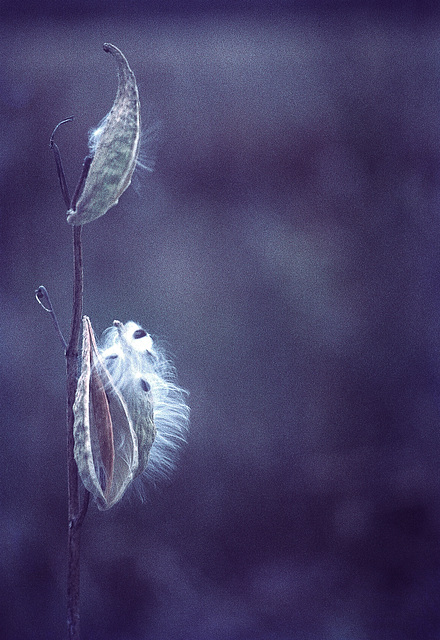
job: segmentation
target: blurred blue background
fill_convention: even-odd
[[[98,335],[115,320],[134,320],[169,343],[182,386],[190,391],[191,433],[172,483],[149,491],[145,505],[132,498],[103,514],[92,504],[84,524],[82,544],[82,630],[87,640],[433,640],[440,637],[439,465],[440,179],[440,23],[437,9],[428,3],[230,3],[64,2],[56,5],[43,0],[31,8],[5,0],[1,6],[0,127],[1,304],[0,593],[0,637],[13,640],[64,638],[66,562],[65,381],[63,354],[48,317],[34,300],[34,289],[45,284],[67,335],[71,310],[71,236],[48,143],[55,124],[73,114],[76,119],[57,134],[71,190],[76,183],[87,148],[87,133],[109,110],[116,91],[116,66],[101,44],[111,41],[125,53],[139,83],[147,155],[149,125],[162,122],[155,173],[138,172],[135,183],[107,215],[84,228],[85,308]]]

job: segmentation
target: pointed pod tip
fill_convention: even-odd
[[[119,62],[124,63],[128,68],[128,63],[124,55],[120,49],[114,45],[110,43],[104,43],[103,46],[103,50],[108,53],[111,53]]]
[[[130,68],[127,60],[125,56],[119,48],[114,45],[110,43],[104,43],[103,48],[105,52],[112,54],[116,61],[121,71],[125,74],[130,75],[128,76],[134,75]]]

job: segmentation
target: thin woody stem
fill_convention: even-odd
[[[74,419],[73,408],[78,376],[78,347],[80,334],[83,305],[83,270],[81,236],[82,226],[73,226],[74,275],[73,298],[73,313],[70,340],[66,352],[67,384],[67,453],[68,475],[68,566],[67,589],[67,623],[69,640],[80,640],[79,598],[80,590],[80,540],[81,526],[87,510],[89,495],[85,494],[83,505],[80,508],[80,500],[78,471],[74,455],[74,446],[73,429]]]
[[[64,341],[46,289],[40,286],[36,292],[36,296],[41,305],[50,313],[65,347],[67,383],[67,452],[68,486],[68,562],[67,585],[67,618],[68,640],[80,640],[80,540],[81,528],[89,503],[89,492],[85,490],[82,507],[80,503],[79,474],[74,455],[74,437],[73,433],[74,421],[73,407],[74,403],[78,378],[78,349],[83,309],[83,268],[81,235],[83,226],[73,226],[73,255],[74,261],[73,296],[73,310],[70,339],[68,344]],[[57,124],[50,138],[50,146],[54,153],[58,176],[65,205],[69,209],[71,204],[70,197],[59,150],[53,138],[59,126],[74,119],[70,117]],[[78,197],[78,193],[85,179],[92,159],[86,157],[80,182],[75,192],[74,201]]]

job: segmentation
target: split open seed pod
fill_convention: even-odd
[[[95,497],[98,507],[103,510],[110,508],[119,501],[136,474],[139,464],[138,441],[126,403],[113,381],[99,353],[89,317],[84,316],[83,323],[82,362],[73,409],[74,415],[74,454],[81,480],[88,491]]]

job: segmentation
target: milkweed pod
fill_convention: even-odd
[[[148,361],[152,342],[151,337],[143,330],[139,330],[139,338],[133,338],[136,329],[130,332],[129,328],[131,324],[137,327],[134,323],[129,323],[128,331],[121,322],[115,320],[114,324],[118,334],[118,349],[114,352],[106,355],[106,361],[112,374],[118,389],[125,401],[130,415],[138,442],[139,464],[136,475],[143,473],[147,466],[150,451],[156,435],[156,427],[154,421],[153,406],[152,371],[142,361],[145,357]],[[144,354],[139,348],[144,347]],[[123,374],[118,370],[123,368]]]
[[[85,488],[95,497],[98,507],[103,510],[109,508],[118,502],[135,476],[138,466],[138,445],[136,436],[126,403],[114,383],[99,353],[89,318],[84,315],[83,326],[82,360],[73,409],[74,415],[74,454],[80,476]]]
[[[118,90],[112,109],[102,121],[91,137],[90,145],[93,158],[80,197],[67,212],[67,221],[73,225],[81,225],[94,220],[105,214],[109,209],[117,204],[120,197],[130,184],[138,156],[140,135],[140,106],[136,79],[125,57],[119,49],[108,42],[102,48],[113,55],[118,65]]]
[[[149,334],[135,322],[130,321],[124,324],[115,320],[113,325],[104,332],[100,345],[100,353],[115,385],[126,403],[138,441],[139,465],[136,475],[145,477],[154,482],[161,478],[168,478],[174,469],[177,451],[185,441],[189,418],[189,409],[185,401],[186,392],[176,385],[175,371],[162,348],[158,347]]]
[[[154,481],[160,478],[168,478],[174,468],[177,451],[185,439],[190,411],[185,401],[185,392],[175,384],[175,372],[162,349],[158,348],[149,334],[137,324],[131,321],[124,324],[116,320],[104,333],[101,343],[97,346],[89,318],[84,315],[81,373],[78,381],[74,407],[74,454],[84,486],[93,494],[100,509],[108,509],[119,501],[131,482],[142,475]],[[140,493],[142,496],[142,485],[136,483]]]

